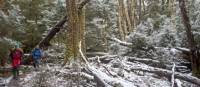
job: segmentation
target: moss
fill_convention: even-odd
[[[197,68],[192,70],[193,77],[194,76],[195,76],[199,78],[200,78],[200,67]]]

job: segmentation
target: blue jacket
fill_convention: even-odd
[[[42,56],[42,52],[40,48],[36,48],[32,51],[32,55],[33,59],[40,59]]]

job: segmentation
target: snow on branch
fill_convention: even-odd
[[[191,49],[186,48],[176,47],[178,48],[174,48],[176,49],[183,52],[188,52],[189,54],[190,50]]]
[[[89,64],[89,63],[83,53],[81,47],[81,40],[79,43],[79,51],[83,59],[86,63],[88,66]]]
[[[109,37],[106,39],[117,42],[118,43],[123,46],[132,46],[132,43],[127,42],[119,40],[120,39],[114,38],[109,38]]]
[[[174,82],[175,82],[174,78],[175,70],[175,63],[173,63],[172,72],[171,80],[172,84],[172,86],[170,87],[174,87]]]

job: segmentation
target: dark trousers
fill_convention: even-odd
[[[19,75],[19,67],[13,67],[12,72],[15,79],[17,79]]]
[[[38,59],[34,59],[34,63],[33,64],[34,68],[39,68],[40,61],[39,57]]]

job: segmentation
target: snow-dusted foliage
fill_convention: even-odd
[[[115,0],[91,0],[88,6],[87,5],[86,14],[86,33],[86,39],[87,49],[90,49],[100,51],[104,51],[106,48],[102,45],[105,44],[103,40],[104,39],[108,36],[113,36],[114,34],[112,33],[118,33],[117,30],[117,22],[116,24],[117,18],[117,14],[116,16],[117,10],[117,1]]]

